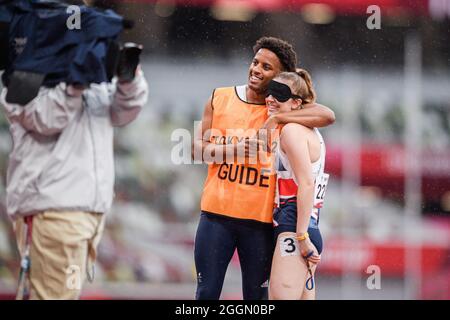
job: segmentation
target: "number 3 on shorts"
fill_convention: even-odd
[[[281,256],[294,256],[299,255],[298,244],[296,239],[292,237],[287,236],[285,237],[281,237],[280,236],[279,241]]]

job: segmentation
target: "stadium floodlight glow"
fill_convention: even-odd
[[[450,17],[450,1],[446,0],[429,0],[429,12],[433,19],[440,21],[444,20],[446,17]]]
[[[307,4],[303,6],[301,11],[301,15],[304,21],[311,24],[329,24],[334,21],[336,16],[334,10],[328,5],[324,4],[310,3],[312,4]]]
[[[256,15],[256,11],[252,8],[244,1],[239,1],[219,0],[213,5],[210,10],[212,17],[220,21],[228,21],[247,22],[252,20]]]
[[[165,18],[170,17],[175,11],[176,7],[174,3],[172,1],[168,0],[160,0],[156,2],[154,9],[155,13],[160,17]]]

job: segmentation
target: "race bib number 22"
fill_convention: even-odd
[[[329,178],[329,174],[325,173],[323,173],[318,176],[317,176],[315,185],[314,198],[314,208],[319,209],[323,207],[324,200],[325,194],[328,184]]]

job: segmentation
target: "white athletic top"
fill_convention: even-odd
[[[296,202],[296,198],[299,184],[295,177],[287,156],[281,149],[281,144],[278,143],[275,160],[276,171],[277,175],[276,198],[276,203],[278,207],[280,203],[291,202]],[[320,143],[320,156],[318,160],[312,163],[312,173],[315,181],[314,206],[311,215],[317,219],[319,214],[320,209],[323,205],[323,197],[328,179],[328,174],[324,173],[326,149],[324,141],[322,136],[317,128],[314,128],[315,133],[318,135]],[[324,175],[326,179],[324,185],[321,185],[324,179]]]

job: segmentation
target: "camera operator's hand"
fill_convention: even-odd
[[[142,74],[142,69],[140,64],[139,64],[136,69],[135,75],[136,77],[141,74]]]
[[[86,85],[78,84],[68,84],[66,88],[66,94],[69,96],[74,97],[78,97],[82,95],[84,90],[88,88],[87,87]]]
[[[142,70],[141,65],[138,65],[136,68],[133,79],[131,80],[128,78],[118,78],[118,81],[120,84],[129,83],[134,80],[134,78],[138,77],[141,73],[142,75]]]

